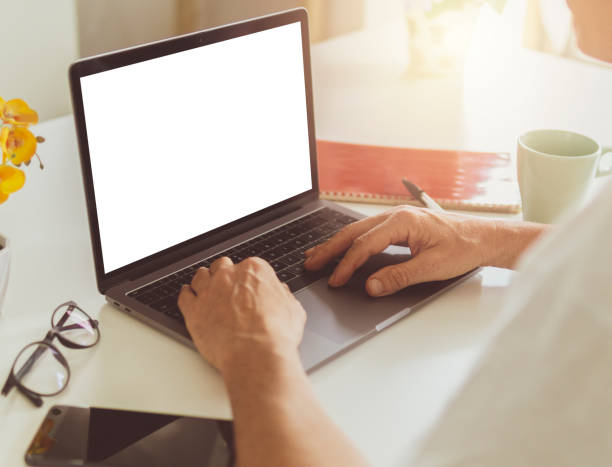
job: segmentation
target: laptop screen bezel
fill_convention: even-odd
[[[307,12],[302,7],[292,10],[177,37],[81,60],[71,65],[69,72],[73,109],[79,148],[97,283],[99,291],[103,293],[115,285],[144,275],[171,264],[193,253],[211,247],[220,242],[270,221],[282,214],[298,208],[318,198],[319,187],[318,183],[310,53]],[[230,223],[112,271],[105,273],[96,204],[80,79],[86,76],[192,49],[263,31],[297,22],[301,24],[307,121],[309,138],[312,189]]]

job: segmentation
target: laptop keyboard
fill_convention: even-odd
[[[249,257],[257,256],[267,260],[276,273],[280,281],[286,283],[292,292],[298,291],[329,273],[329,267],[321,271],[306,271],[303,267],[304,251],[326,240],[346,225],[358,219],[328,208],[323,208],[234,247],[196,263],[127,294],[127,295],[180,322],[184,321],[177,304],[178,296],[182,285],[190,283],[195,272],[201,267],[209,267],[217,259],[223,256],[229,257],[235,264]]]

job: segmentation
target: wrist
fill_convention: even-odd
[[[239,392],[244,391],[256,394],[262,389],[281,384],[288,380],[306,377],[297,350],[270,349],[260,350],[251,348],[234,354],[228,358],[220,370],[231,398]]]
[[[484,243],[486,252],[485,258],[482,265],[511,269],[515,267],[519,259],[527,248],[543,233],[549,230],[550,226],[544,224],[540,224],[529,222],[502,220],[495,220],[489,223],[489,228],[486,230]]]

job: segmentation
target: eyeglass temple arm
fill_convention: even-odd
[[[1,393],[6,396],[12,387],[13,387],[12,372],[11,372],[7,378],[2,389]]]
[[[34,364],[40,357],[45,351],[47,347],[46,345],[39,345],[37,349],[34,352],[17,372],[16,377],[19,378],[23,377],[30,370]],[[11,372],[2,390],[2,395],[7,395],[11,388],[13,387],[14,383]],[[45,338],[45,342],[54,334],[50,332]]]
[[[17,386],[17,390],[18,390],[25,396],[37,407],[42,406],[43,402],[41,397],[31,392],[24,388]],[[2,395],[7,395],[7,394],[14,384],[14,378],[11,372],[2,390]]]
[[[39,395],[35,394],[24,388],[17,386],[17,389],[25,396],[37,407],[38,407],[42,406],[43,402],[42,398]]]

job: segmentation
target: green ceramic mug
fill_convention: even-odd
[[[518,179],[521,195],[524,220],[545,223],[554,223],[561,214],[579,207],[583,201],[590,185],[594,178],[612,173],[612,166],[604,169],[600,164],[603,154],[612,153],[612,148],[604,147],[589,137],[576,133],[560,130],[533,130],[525,133],[518,138],[517,162],[518,166]]]

